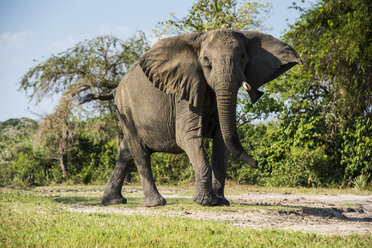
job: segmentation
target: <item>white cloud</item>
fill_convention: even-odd
[[[29,31],[23,31],[15,33],[7,32],[0,34],[0,51],[16,49],[16,50],[20,50],[24,49],[27,43],[26,42],[27,38],[33,35],[33,32]]]

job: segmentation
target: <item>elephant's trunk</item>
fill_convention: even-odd
[[[257,168],[257,162],[246,153],[241,144],[238,137],[236,126],[236,113],[237,93],[238,89],[232,91],[231,89],[215,89],[216,96],[218,112],[220,127],[223,139],[230,152],[241,160],[246,163],[253,168]],[[227,85],[222,83],[221,85]]]

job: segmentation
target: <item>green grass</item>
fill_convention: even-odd
[[[341,203],[343,204],[339,204],[338,206],[343,207],[347,207],[358,208],[362,208],[362,205],[361,204],[349,203]]]
[[[370,247],[372,240],[372,234],[364,235],[321,235],[309,233],[277,230],[264,230],[260,231],[249,228],[241,228],[230,224],[173,217],[128,215],[113,214],[68,212],[65,208],[68,204],[76,203],[91,206],[99,206],[99,197],[79,194],[75,196],[53,195],[42,195],[40,189],[35,189],[28,191],[2,188],[0,192],[0,247]],[[169,198],[167,206],[158,211],[165,211],[183,207],[187,209],[192,205],[197,209],[209,209],[209,211],[218,211],[225,208],[206,208],[200,207],[193,203],[191,199],[177,198]],[[120,206],[120,208],[134,207],[142,205],[142,197],[128,197],[128,205]],[[241,206],[232,206],[229,211],[233,211]]]

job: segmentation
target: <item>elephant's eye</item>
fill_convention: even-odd
[[[211,63],[208,57],[204,56],[202,59],[202,62],[203,66],[210,68],[211,68]]]

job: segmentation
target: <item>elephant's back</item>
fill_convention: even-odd
[[[142,141],[144,141],[148,147],[154,151],[171,152],[179,152],[175,140],[175,128],[174,97],[166,94],[153,86],[137,63],[135,63],[127,72],[118,86],[114,101],[120,112],[125,116],[122,116],[132,122]]]

